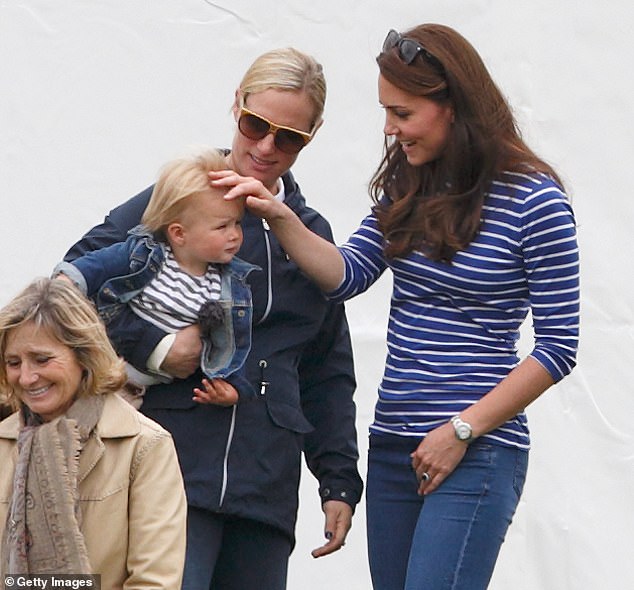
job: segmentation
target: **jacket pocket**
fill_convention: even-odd
[[[277,426],[302,434],[306,434],[315,429],[305,417],[300,408],[281,402],[273,400],[269,397],[266,397],[266,404],[269,415],[271,419]]]

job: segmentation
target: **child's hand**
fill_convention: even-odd
[[[198,388],[194,388],[194,395],[193,400],[199,403],[208,404],[212,404],[224,406],[232,406],[238,402],[239,395],[237,390],[229,383],[222,379],[203,379],[202,384],[205,390]]]

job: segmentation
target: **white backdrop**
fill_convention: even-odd
[[[634,466],[634,409],[631,365],[634,361],[634,313],[629,235],[634,209],[626,166],[634,161],[633,41],[631,3],[621,0],[587,3],[570,0],[463,0],[459,2],[422,0],[337,0],[307,1],[207,0],[86,0],[82,1],[0,0],[0,186],[2,205],[0,305],[37,275],[46,275],[68,247],[111,208],[152,182],[160,166],[191,144],[229,145],[232,133],[231,100],[242,73],[255,56],[271,48],[292,45],[315,55],[324,66],[329,86],[325,125],[293,169],[311,203],[331,220],[338,240],[345,239],[368,209],[367,183],[378,162],[382,143],[382,112],[377,102],[375,57],[388,28],[403,29],[424,22],[440,22],[456,27],[476,46],[514,107],[528,142],[557,167],[567,182],[577,217],[582,258],[583,312],[580,363],[571,376],[528,409],[534,442],[526,490],[500,557],[491,587],[495,590],[563,590],[585,588],[634,588],[632,553]],[[321,588],[368,590],[363,502],[359,507],[346,547],[334,556],[313,561],[309,550],[322,543],[323,524],[314,479],[306,472],[302,484],[297,546],[290,563],[289,590]],[[390,279],[385,276],[373,290],[348,305],[358,373],[358,424],[363,474],[369,423],[384,356],[384,338]]]

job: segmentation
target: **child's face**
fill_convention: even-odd
[[[193,274],[202,274],[206,271],[208,263],[229,263],[241,247],[243,236],[241,222],[244,212],[244,200],[240,199],[236,200],[225,201],[223,197],[226,191],[210,189],[192,197],[192,202],[186,211],[180,224],[182,228],[180,244],[175,247],[172,243],[175,255],[179,263],[184,269]]]

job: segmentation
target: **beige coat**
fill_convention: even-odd
[[[101,587],[106,590],[150,588],[172,590],[180,588],[184,560],[186,531],[186,503],[182,479],[172,439],[167,431],[135,410],[115,394],[106,397],[102,415],[93,434],[81,451],[79,467],[79,489],[82,517],[82,528],[93,573],[101,574]],[[17,413],[0,422],[0,526],[5,526],[17,456],[17,439],[19,428],[19,417]]]

